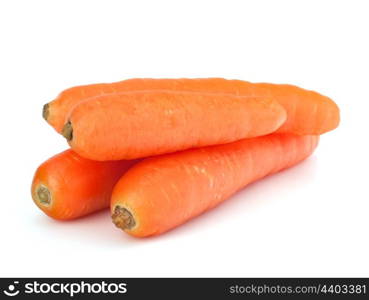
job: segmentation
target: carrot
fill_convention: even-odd
[[[63,220],[71,219],[83,216],[107,207],[109,206],[111,193],[114,185],[125,171],[135,162],[131,161],[95,162],[81,157],[71,150],[67,150],[49,159],[39,166],[34,176],[31,189],[32,197],[35,203],[44,213],[53,218]]]
[[[270,99],[244,97],[225,94],[204,94],[188,92],[180,92],[154,91],[152,92],[140,92],[124,93],[107,96],[101,96],[91,100],[80,103],[73,111],[63,131],[63,135],[67,138],[72,149],[82,156],[91,159],[101,161],[144,157],[202,146],[226,143],[245,138],[268,134],[275,131],[285,120],[286,114],[283,108],[276,102]]]
[[[300,88],[296,86],[284,84],[252,83],[246,81],[236,80],[228,80],[220,78],[205,78],[201,79],[131,79],[108,84],[96,84],[73,87],[62,92],[56,99],[45,105],[43,114],[45,119],[59,132],[61,132],[69,114],[78,103],[100,95],[113,95],[118,93],[135,91],[150,90],[188,91],[206,93],[226,93],[238,95],[261,97],[272,97],[284,107],[287,113],[287,121],[279,128],[278,132],[283,132],[299,134],[321,134],[331,130],[337,127],[339,122],[339,110],[336,104],[329,98],[318,93]]]
[[[160,234],[177,226],[214,207],[248,184],[263,177],[294,165],[312,154],[318,143],[319,136],[301,136],[286,134],[273,134],[271,135],[243,140],[228,144],[205,147],[156,157],[143,160],[132,168],[119,180],[113,191],[111,203],[111,211],[114,224],[131,235],[141,237]]]

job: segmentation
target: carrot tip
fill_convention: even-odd
[[[43,108],[42,114],[43,118],[47,121],[49,116],[49,103],[48,103],[44,105]]]
[[[52,200],[50,191],[49,190],[46,186],[42,185],[39,185],[36,191],[36,195],[37,195],[36,199],[40,204],[48,206],[51,204],[51,200]]]
[[[123,230],[128,230],[132,228],[136,225],[136,223],[132,214],[125,208],[118,205],[118,206],[115,207],[114,212],[112,216],[112,220],[116,227],[117,227]]]
[[[64,126],[61,133],[67,140],[67,141],[71,141],[73,138],[73,129],[72,124],[69,120]]]

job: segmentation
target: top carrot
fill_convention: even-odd
[[[273,98],[282,105],[287,113],[287,121],[276,131],[281,133],[310,134],[321,134],[334,129],[339,125],[339,110],[337,106],[331,99],[316,92],[303,89],[296,86],[284,84],[254,83],[238,80],[228,80],[220,78],[204,78],[202,79],[131,79],[113,83],[107,83],[79,86],[73,87],[64,91],[54,100],[44,106],[43,115],[47,122],[56,129],[56,131],[61,132],[73,108],[82,101],[101,95],[112,95],[126,92],[152,90],[185,91],[207,93],[224,93],[244,96]]]
[[[138,92],[123,93],[99,97],[80,103],[72,112],[67,123],[62,132],[68,141],[73,150],[83,157],[100,161],[138,158],[183,150],[191,148],[232,142],[237,140],[269,134],[277,130],[286,121],[286,113],[282,106],[274,100],[266,98],[239,96],[218,93],[214,94],[167,91]]]

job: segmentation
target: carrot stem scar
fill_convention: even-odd
[[[67,140],[67,141],[71,141],[73,138],[73,129],[72,124],[69,120],[64,126],[61,133]]]
[[[42,115],[45,120],[48,120],[49,114],[49,103],[48,103],[43,106],[43,110]]]
[[[134,227],[136,224],[135,220],[132,214],[125,208],[118,205],[114,208],[114,212],[112,216],[113,224],[114,222],[115,226],[123,230],[128,230]]]
[[[47,205],[47,206],[51,204],[52,199],[51,194],[49,190],[46,186],[42,185],[41,185],[37,188],[36,193],[38,202],[43,205]]]

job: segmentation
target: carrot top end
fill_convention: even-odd
[[[43,185],[39,185],[36,190],[36,201],[41,205],[46,206],[50,206],[52,199],[50,191],[47,187]]]
[[[64,126],[61,132],[61,134],[68,140],[66,141],[71,141],[73,138],[73,127],[71,122],[69,120]]]
[[[42,114],[43,118],[47,121],[49,116],[49,103],[48,103],[44,105],[43,108]]]
[[[114,212],[112,215],[112,220],[116,227],[117,227],[123,230],[128,230],[133,228],[136,224],[136,222],[131,212],[127,209],[118,205],[114,208]]]

